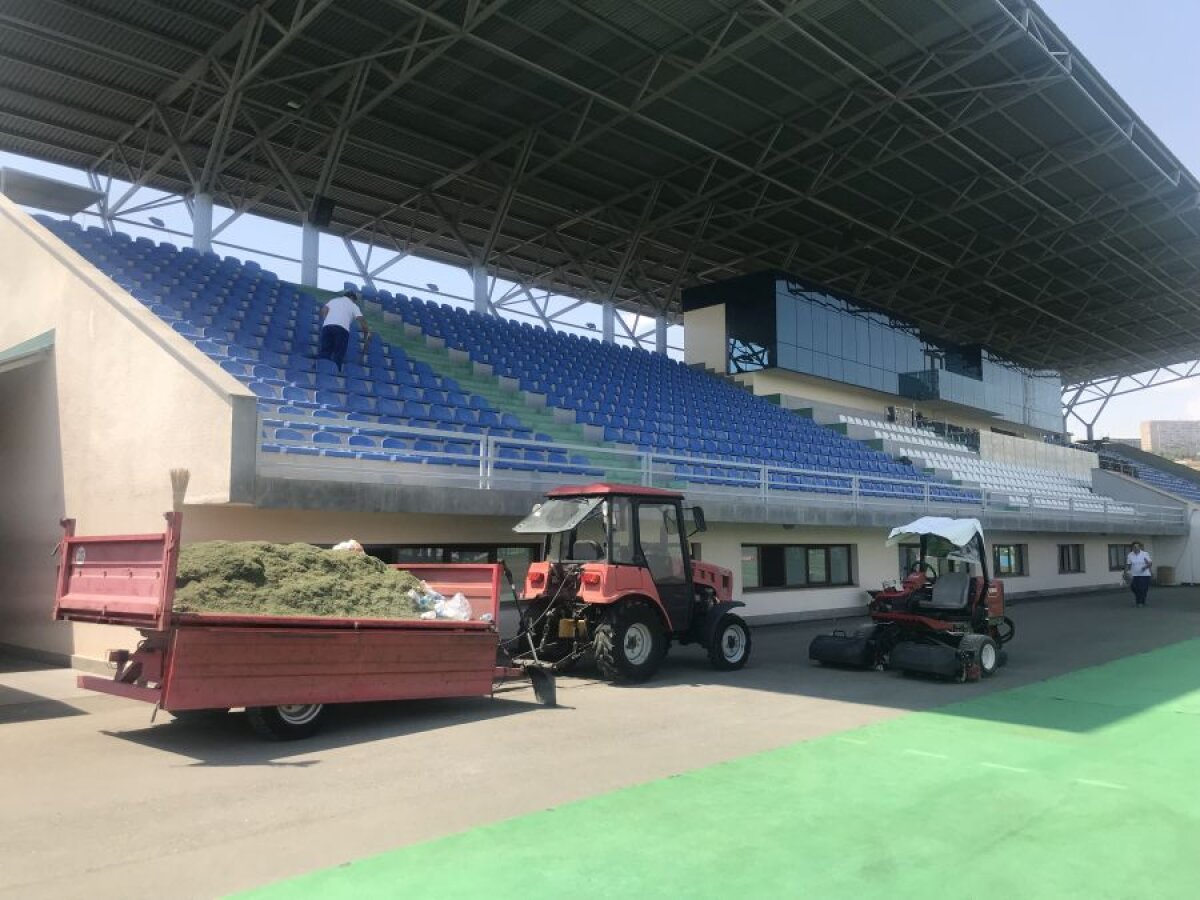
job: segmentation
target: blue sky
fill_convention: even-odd
[[[1042,0],[1041,6],[1096,69],[1193,174],[1200,175],[1200,30],[1200,1],[1191,0]],[[1113,400],[1100,420],[1097,435],[1136,436],[1139,422],[1145,419],[1200,419],[1200,378]]]
[[[1200,75],[1200,0],[1042,0],[1042,8],[1056,21],[1080,51],[1192,172],[1200,175]],[[1143,419],[1200,418],[1200,382],[1199,378],[1112,401],[1097,425],[1097,436],[1135,436]],[[220,237],[235,244],[299,255],[299,235],[295,227],[244,217]],[[466,274],[450,267],[411,259],[395,269],[395,277],[429,297],[426,284],[437,284],[443,293],[466,295],[470,289]],[[0,152],[0,164],[35,170],[79,182],[81,175]],[[351,268],[350,258],[339,242],[326,238],[322,246],[322,264]],[[187,227],[186,212],[180,206],[149,212],[184,231]],[[298,278],[298,266],[286,262],[263,260],[285,278]],[[337,287],[348,277],[329,271],[322,276],[322,286]],[[598,319],[598,313],[582,312],[577,323]],[[681,335],[672,328],[671,344],[681,344]],[[246,252],[224,249],[229,253],[247,257]]]

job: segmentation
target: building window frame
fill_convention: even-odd
[[[1128,555],[1132,550],[1132,544],[1114,544],[1110,543],[1107,547],[1108,565],[1109,572],[1117,572],[1122,571],[1126,568]]]
[[[992,548],[993,564],[993,573],[998,577],[1022,577],[1029,575],[1028,558],[1028,544],[994,544]],[[1006,556],[1008,561],[1002,562]]]
[[[756,543],[741,545],[743,592],[760,592],[784,590],[802,590],[853,586],[857,583],[855,568],[855,545],[844,543],[820,544],[791,544]],[[803,562],[804,580],[793,580],[788,574],[789,550],[794,561]],[[836,551],[844,551],[845,576],[835,578],[835,555]],[[817,579],[809,576],[814,570],[824,573]],[[751,565],[754,574],[749,578],[750,572]]]
[[[1086,572],[1085,545],[1081,543],[1057,544],[1058,562],[1058,568],[1059,574],[1081,574]]]

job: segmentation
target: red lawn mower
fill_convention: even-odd
[[[809,658],[824,664],[864,668],[888,668],[968,681],[991,676],[1007,659],[1002,647],[1014,637],[1015,625],[1005,614],[1003,582],[989,576],[985,539],[979,520],[925,517],[890,531],[888,546],[919,543],[919,556],[903,580],[870,593],[869,613],[872,621],[851,634],[839,631],[817,637],[810,643]]]

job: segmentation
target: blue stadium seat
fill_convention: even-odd
[[[500,448],[500,468],[600,475],[585,455],[561,452],[547,435],[527,427],[521,415],[500,410],[450,377],[373,337],[363,358],[356,335],[342,373],[331,361],[311,358],[316,345],[318,301],[300,287],[282,282],[257,264],[90,229],[43,218],[48,227],[128,288],[157,315],[254,392],[275,416],[310,416],[325,427],[304,429],[274,425],[264,429],[263,446],[285,455],[344,454],[343,458],[383,457],[378,462],[462,457],[441,443],[422,439],[420,449],[401,436],[354,435],[353,426],[371,427],[380,421],[403,427],[434,427],[444,432],[537,440],[547,448]],[[851,475],[863,476],[863,492],[886,497],[921,497],[924,484],[939,484],[937,496],[949,502],[973,502],[978,495],[934,481],[931,476],[710,375],[661,356],[466,311],[380,290],[374,296],[385,309],[493,367],[493,373],[516,379],[524,388],[545,395],[550,406],[580,423],[601,428],[606,442],[693,457],[693,463],[675,466],[678,476],[695,482],[744,487],[758,483],[758,465],[819,471],[821,476],[771,475],[770,488],[848,494]]]

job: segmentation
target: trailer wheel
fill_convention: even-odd
[[[292,704],[286,705],[246,708],[247,720],[256,733],[265,738],[281,741],[302,739],[313,735],[319,730],[323,721],[324,704]]]
[[[633,600],[616,604],[605,612],[595,632],[593,645],[597,669],[605,679],[616,681],[639,682],[647,680],[655,673],[666,652],[666,639],[661,621],[657,613],[646,601]]]
[[[726,613],[719,620],[713,633],[713,637],[707,649],[709,660],[714,669],[721,671],[741,670],[750,658],[752,642],[750,629],[744,620],[736,614]]]

